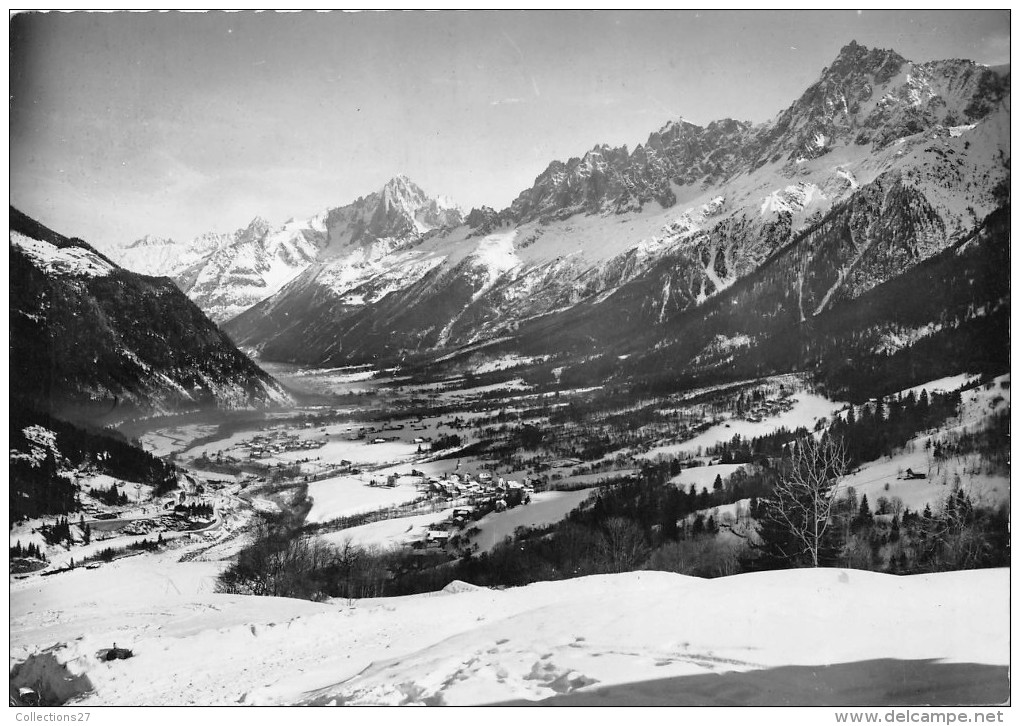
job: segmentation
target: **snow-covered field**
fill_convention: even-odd
[[[591,493],[592,489],[581,489],[574,491],[552,491],[538,493],[532,496],[530,504],[516,507],[502,512],[492,512],[471,525],[480,528],[480,533],[470,540],[483,552],[490,550],[507,537],[512,535],[517,527],[536,527],[552,524],[562,519],[582,502]]]
[[[371,439],[356,441],[330,441],[320,449],[291,451],[280,453],[276,457],[283,461],[299,461],[306,458],[320,458],[323,462],[337,463],[344,459],[356,465],[377,466],[387,463],[405,461],[413,457],[417,450],[417,446],[409,442],[401,441],[390,441],[375,444],[370,443]]]
[[[1009,570],[999,569],[898,577],[863,571],[827,569],[768,572],[711,580],[647,571],[544,583],[499,591],[461,586],[446,592],[387,599],[329,603],[213,594],[217,564],[131,559],[94,570],[11,584],[11,667],[48,648],[62,669],[50,663],[49,673],[69,689],[67,676],[85,676],[91,690],[80,697],[79,705],[258,704],[329,703],[368,704],[482,704],[590,692],[613,686],[694,675],[745,672],[767,686],[771,668],[795,665],[860,664],[883,659],[1009,665]],[[102,662],[95,655],[115,642],[135,652],[130,660]],[[831,697],[880,706],[849,683]],[[36,670],[17,668],[11,684],[42,675],[42,661]],[[899,703],[912,703],[910,683],[900,683]],[[742,692],[729,692],[724,703],[739,705]],[[804,699],[818,700],[805,684]],[[611,691],[601,702],[612,705]]]
[[[717,475],[724,481],[744,465],[740,464],[718,464],[685,469],[676,476],[671,478],[670,482],[677,485],[686,490],[693,484],[699,493],[705,487],[711,492]]]
[[[954,485],[959,484],[977,505],[996,506],[1010,499],[1010,479],[1005,473],[989,474],[976,454],[937,461],[925,444],[939,439],[948,433],[966,430],[972,432],[985,425],[988,416],[1009,406],[1010,397],[1009,374],[993,379],[991,385],[962,392],[960,416],[938,431],[922,434],[914,438],[905,450],[866,464],[841,482],[841,487],[853,487],[858,497],[866,494],[872,507],[879,497],[900,498],[909,509],[921,511],[927,503],[934,509],[952,492]],[[917,394],[923,389],[930,391],[953,391],[975,377],[962,375],[935,381],[910,389]],[[907,469],[925,475],[924,479],[902,479]]]
[[[376,369],[364,366],[333,368],[328,369],[308,368],[288,364],[259,361],[260,365],[273,376],[285,381],[289,386],[302,391],[335,395],[370,393],[380,386],[380,380],[375,378]]]
[[[368,485],[370,475],[362,475],[362,479],[351,476],[341,476],[308,484],[308,495],[312,500],[312,507],[306,519],[311,523],[321,523],[340,517],[404,503],[414,499],[421,495],[414,486],[404,485],[393,487],[373,487]]]
[[[278,426],[268,432],[258,431],[243,431],[193,447],[184,452],[184,458],[197,458],[204,455],[214,459],[219,454],[243,460],[248,460],[249,450],[245,445],[258,434],[274,435],[284,433],[297,436],[300,441],[326,439],[325,444],[318,448],[277,452],[259,459],[259,463],[292,463],[310,459],[326,464],[338,464],[344,460],[352,462],[356,466],[379,466],[391,463],[406,461],[414,457],[418,448],[412,440],[420,434],[410,429],[394,432],[379,432],[378,437],[383,438],[396,437],[400,440],[371,443],[376,436],[370,433],[363,439],[333,438],[340,436],[350,436],[355,427],[349,424],[337,424],[311,429],[295,424],[284,427]]]
[[[450,518],[455,509],[451,508],[430,513],[380,521],[321,535],[320,539],[335,545],[340,545],[348,541],[353,545],[366,548],[375,547],[386,549],[405,545],[413,541],[420,541],[424,539],[426,530],[430,529],[432,525]]]
[[[959,389],[968,383],[980,377],[978,376],[964,373],[953,376],[945,377],[903,390],[899,394],[905,397],[911,392],[918,397],[923,389],[929,394],[936,392],[951,392]],[[1008,376],[1004,377],[1008,380]]]
[[[511,353],[495,358],[486,361],[473,367],[473,373],[480,374],[503,370],[519,366],[526,365],[545,360],[548,356],[522,356]]]
[[[639,456],[646,459],[654,459],[660,455],[672,456],[684,452],[692,453],[723,441],[730,441],[736,433],[745,439],[766,435],[781,427],[793,430],[801,426],[812,429],[819,418],[828,418],[844,408],[847,404],[834,402],[818,394],[801,391],[794,395],[796,401],[791,409],[759,422],[733,418],[711,427],[689,440],[681,443],[656,447]]]
[[[193,424],[184,426],[170,427],[145,433],[138,438],[144,449],[156,456],[163,457],[175,452],[179,452],[187,448],[198,438],[212,434],[216,431],[217,426],[209,424]]]
[[[512,534],[516,528],[542,526],[554,523],[562,519],[591,493],[591,488],[572,491],[549,491],[533,495],[530,503],[501,512],[492,512],[469,526],[480,528],[480,533],[470,541],[479,546],[479,551],[487,551]],[[309,484],[309,493],[314,503],[306,521],[320,522],[408,501],[420,495],[413,487],[404,485],[391,488],[367,487],[359,480],[348,476]],[[435,524],[450,518],[453,508],[430,513],[375,522],[322,535],[322,539],[333,544],[340,544],[348,540],[355,545],[388,548],[423,539],[425,531]]]
[[[750,514],[751,498],[745,498],[734,502],[710,508],[702,511],[705,516],[710,516],[714,517],[717,524],[732,524],[744,517]],[[695,514],[688,517],[693,521]]]
[[[929,503],[934,510],[951,492],[958,476],[960,485],[976,504],[995,506],[1009,499],[1010,480],[1008,476],[973,472],[967,463],[953,460],[936,467],[927,451],[920,450],[909,453],[903,453],[863,465],[861,469],[842,480],[840,488],[853,487],[858,497],[866,494],[873,509],[878,497],[899,498],[910,510],[920,511]],[[918,474],[924,474],[926,478],[910,480],[901,478],[908,467]]]

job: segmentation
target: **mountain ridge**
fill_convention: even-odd
[[[756,125],[726,119],[700,127],[685,121],[668,122],[632,152],[599,144],[582,157],[553,162],[506,210],[472,209],[463,228],[434,231],[409,247],[397,247],[361,266],[320,259],[271,297],[224,324],[232,338],[269,359],[315,365],[393,361],[510,335],[536,317],[559,316],[569,326],[571,308],[581,303],[618,304],[614,292],[664,266],[674,272],[664,278],[656,316],[642,324],[658,325],[718,294],[754,270],[838,204],[857,196],[892,191],[903,209],[887,208],[887,218],[859,223],[903,225],[924,230],[918,244],[895,265],[871,266],[846,258],[848,280],[831,280],[829,298],[814,300],[808,317],[826,309],[837,295],[850,298],[936,253],[998,206],[994,192],[1008,177],[1008,76],[961,60],[913,64],[892,51],[870,50],[855,43],[845,47],[812,85],[769,123]],[[893,234],[869,255],[892,255]],[[639,309],[651,301],[632,301]]]

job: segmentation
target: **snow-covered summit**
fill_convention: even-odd
[[[405,175],[398,175],[392,179],[382,188],[377,206],[370,225],[370,231],[377,237],[399,236],[411,232],[421,234],[440,227],[459,225],[463,220],[463,212],[443,197],[431,197]]]

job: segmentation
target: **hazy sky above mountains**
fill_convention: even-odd
[[[992,65],[1009,62],[1009,11],[884,12],[867,10],[830,12],[581,12],[155,13],[54,13],[16,16],[11,24],[11,202],[57,231],[82,237],[103,247],[151,234],[187,239],[203,231],[231,231],[259,214],[276,223],[348,203],[404,172],[431,194],[447,195],[463,206],[506,207],[553,160],[579,156],[598,143],[637,145],[667,122],[681,116],[699,125],[721,117],[767,121],[801,94],[852,38],[869,47],[891,48],[914,61],[961,57]]]

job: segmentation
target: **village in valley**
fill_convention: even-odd
[[[563,413],[598,394],[588,389],[550,395],[513,383],[501,397],[464,388],[463,378],[450,378],[439,394],[449,401],[441,415],[421,415],[412,405],[420,390],[434,392],[435,385],[375,387],[370,396],[408,414],[374,420],[356,408],[316,405],[217,434],[219,427],[202,424],[163,427],[141,433],[142,444],[179,465],[175,488],[160,494],[151,487],[80,472],[83,514],[77,522],[30,520],[12,527],[11,546],[48,552],[46,563],[20,565],[23,570],[64,571],[72,565],[138,555],[159,535],[160,546],[177,548],[200,542],[200,558],[237,552],[257,516],[295,511],[306,535],[334,543],[406,548],[410,552],[440,552],[452,558],[484,553],[522,528],[549,526],[607,485],[636,481],[640,473],[662,468],[670,481],[702,502],[701,512],[688,515],[686,527],[707,525],[737,543],[751,516],[753,496],[723,498],[731,482],[746,482],[752,467],[768,466],[776,457],[756,442],[789,436],[799,428],[816,430],[847,414],[848,405],[831,401],[807,388],[801,378],[789,375],[732,386],[710,388],[651,403],[648,411],[629,406],[623,420],[610,427],[575,426]],[[912,445],[890,465],[869,469],[889,473],[871,478],[868,466],[851,476],[857,492],[882,501],[882,514],[893,500],[922,508],[945,495],[947,483],[964,475],[972,497],[992,502],[1007,490],[966,465],[949,475],[933,457],[930,439],[920,451]],[[343,379],[333,371],[325,378],[346,396]],[[957,386],[969,380],[959,377],[934,386]],[[602,446],[589,451],[583,444],[594,437]],[[533,450],[530,455],[520,446],[523,436]],[[486,454],[474,453],[486,441]],[[916,482],[931,496],[921,497]]]

